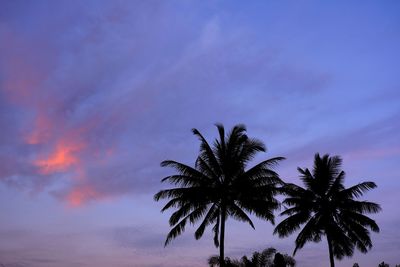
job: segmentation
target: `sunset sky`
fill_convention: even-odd
[[[382,232],[372,235],[373,249],[366,255],[356,252],[354,256],[336,263],[338,267],[350,266],[357,261],[361,267],[376,267],[381,261],[400,265],[400,1],[173,1],[122,1],[0,0],[0,266],[11,267],[205,267],[207,258],[218,251],[213,245],[210,228],[200,242],[194,239],[192,226],[164,249],[163,245],[168,229],[168,213],[159,213],[163,203],[154,202],[153,195],[164,186],[159,180],[174,171],[159,167],[161,160],[172,159],[193,165],[200,145],[190,130],[196,127],[211,141],[218,135],[214,123],[223,123],[227,129],[238,123],[246,124],[249,136],[259,138],[267,144],[268,152],[254,159],[254,163],[275,156],[287,157],[277,170],[285,181],[299,183],[296,167],[311,167],[314,153],[342,155],[347,176],[346,186],[370,179],[379,186],[365,195],[365,199],[381,204],[383,211],[373,216]],[[227,225],[226,256],[239,257],[271,246],[290,255],[294,248],[294,238],[281,239],[272,235],[273,225],[256,219],[256,231],[243,223],[230,220]],[[295,256],[299,266],[327,266],[328,250],[324,239],[320,244],[308,244]]]

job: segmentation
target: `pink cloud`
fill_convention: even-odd
[[[87,184],[88,185],[75,186],[77,187],[72,188],[70,192],[65,196],[65,199],[70,207],[78,207],[86,203],[96,200],[103,200],[108,198],[110,197],[106,195],[99,192],[93,187],[91,185]]]
[[[44,158],[40,158],[34,161],[34,165],[39,166],[39,172],[44,175],[57,173],[58,172],[66,171],[70,168],[80,163],[79,158],[75,155],[84,148],[84,145],[79,143],[71,143],[61,142],[56,145],[54,150],[51,154]]]

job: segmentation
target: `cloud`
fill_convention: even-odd
[[[210,126],[216,121],[237,121],[230,117],[241,113],[251,115],[254,111],[242,103],[255,100],[255,105],[261,105],[272,92],[272,97],[280,98],[279,90],[291,90],[292,84],[318,91],[326,85],[327,75],[283,65],[275,67],[277,59],[272,50],[253,43],[257,41],[249,28],[228,29],[221,16],[199,17],[190,7],[188,14],[198,28],[194,30],[185,26],[186,17],[173,11],[167,3],[155,7],[149,4],[124,7],[118,4],[103,4],[96,9],[76,3],[72,5],[48,6],[40,5],[32,9],[16,6],[8,7],[17,14],[25,13],[25,21],[17,21],[9,17],[1,24],[2,51],[8,51],[0,65],[1,77],[2,109],[8,111],[1,121],[2,128],[14,121],[2,140],[0,177],[2,181],[33,193],[47,191],[71,206],[79,206],[85,203],[131,193],[145,193],[153,190],[166,171],[158,170],[158,163],[176,148],[181,150],[175,155],[184,158],[191,150],[183,143],[191,137],[188,130],[195,126]],[[50,7],[60,11],[57,16],[45,12]],[[30,31],[26,28],[29,23],[35,23],[36,31]],[[277,91],[264,90],[266,84],[274,85]]]
[[[398,154],[397,146],[387,144],[366,146],[377,136],[394,136],[394,131],[385,131],[395,119],[380,126],[385,132],[378,133],[372,126],[355,125],[352,129],[332,130],[329,126],[338,121],[329,111],[335,105],[330,88],[336,77],[326,71],[303,67],[299,63],[293,64],[282,59],[283,50],[244,25],[234,28],[230,27],[225,13],[198,14],[194,7],[180,6],[187,9],[184,16],[167,4],[154,5],[143,3],[138,6],[104,3],[96,8],[76,3],[45,6],[39,5],[32,9],[13,4],[8,9],[18,15],[25,14],[23,21],[7,17],[0,26],[1,49],[4,60],[0,65],[0,107],[3,114],[0,118],[1,133],[0,166],[0,181],[32,193],[47,192],[69,205],[76,207],[92,201],[113,199],[122,195],[154,192],[167,171],[159,168],[159,162],[167,158],[172,158],[192,164],[198,145],[188,130],[194,127],[200,128],[208,136],[216,136],[212,123],[222,122],[229,126],[241,122],[248,123],[250,134],[268,140],[267,145],[274,145],[272,152],[285,154],[289,159],[288,163],[309,158],[317,151],[343,154],[354,159],[362,157],[382,157]],[[47,12],[47,7],[61,11],[56,15]],[[30,23],[35,23],[36,31],[27,30]],[[188,18],[194,26],[188,28],[185,22]],[[326,118],[322,122],[320,117],[327,114]]]

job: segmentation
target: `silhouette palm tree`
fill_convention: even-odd
[[[289,207],[280,214],[289,216],[275,228],[274,233],[278,233],[279,237],[286,237],[302,227],[300,226],[305,224],[295,240],[295,249],[293,255],[309,241],[319,242],[323,236],[327,237],[330,261],[330,266],[334,267],[334,257],[340,260],[344,256],[351,256],[356,246],[361,252],[366,253],[372,246],[369,229],[375,232],[379,232],[379,228],[375,221],[364,215],[367,213],[378,213],[381,209],[378,204],[370,202],[356,200],[365,192],[376,187],[375,183],[371,182],[363,182],[348,188],[344,188],[344,184],[345,173],[340,169],[342,161],[340,157],[336,156],[332,157],[325,155],[321,158],[319,154],[316,153],[312,173],[307,169],[297,168],[300,173],[300,177],[304,184],[305,188],[292,184],[288,184],[283,187],[287,198],[282,202]]]
[[[156,201],[163,199],[171,199],[162,209],[162,212],[170,208],[178,208],[170,217],[169,222],[172,228],[166,238],[165,245],[183,232],[188,221],[192,224],[202,220],[195,233],[195,239],[201,238],[207,226],[213,225],[214,243],[220,250],[220,266],[224,266],[224,247],[225,221],[230,217],[250,224],[254,229],[254,224],[247,214],[253,214],[274,224],[274,216],[273,211],[279,207],[279,203],[275,197],[278,191],[277,187],[283,184],[278,175],[272,168],[283,158],[279,157],[266,160],[247,170],[247,166],[257,153],[266,151],[265,145],[257,139],[249,138],[246,134],[246,129],[244,125],[237,125],[226,135],[223,125],[217,124],[219,139],[215,140],[212,147],[197,129],[192,129],[193,134],[200,139],[200,151],[194,167],[189,166],[172,160],[163,161],[160,165],[174,168],[178,173],[162,179],[176,186],[175,188],[160,191],[154,197]]]

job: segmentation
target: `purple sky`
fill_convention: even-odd
[[[199,241],[194,241],[192,227],[165,249],[163,244],[168,228],[168,213],[160,214],[161,203],[155,203],[151,197],[162,187],[159,180],[172,171],[158,167],[163,159],[173,159],[192,165],[198,151],[198,142],[189,130],[195,126],[211,140],[217,135],[213,123],[220,122],[229,128],[238,123],[246,123],[249,135],[264,140],[269,150],[254,161],[276,156],[288,157],[278,168],[284,180],[299,183],[295,167],[311,167],[314,152],[337,154],[343,156],[348,185],[367,180],[375,181],[379,187],[366,195],[367,199],[381,204],[384,211],[374,216],[381,228],[381,234],[373,234],[374,249],[365,255],[359,253],[338,263],[338,267],[351,266],[356,261],[363,267],[375,267],[382,261],[400,265],[400,211],[399,207],[400,172],[400,1],[392,1],[221,1],[40,1],[0,0],[0,262],[8,267],[107,267],[162,267],[206,266],[207,256],[217,253],[209,232]],[[272,226],[256,219],[256,231],[242,223],[228,221],[226,254],[235,258],[271,246],[285,253],[293,252],[293,238],[281,239],[272,235]],[[329,260],[325,242],[307,245],[295,256],[299,266],[325,266]]]

